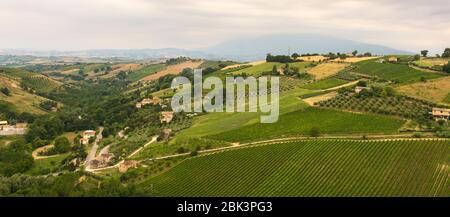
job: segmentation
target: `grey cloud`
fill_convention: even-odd
[[[253,0],[92,0],[0,0],[0,47],[9,48],[22,48],[72,50],[94,48],[153,48],[172,47],[191,48],[208,46],[229,39],[263,34],[284,33],[297,33],[312,32],[347,38],[360,41],[381,44],[401,49],[416,51],[420,49],[428,49],[434,52],[440,52],[444,46],[450,46],[450,4],[443,0],[425,1],[357,0],[281,0],[275,1]]]

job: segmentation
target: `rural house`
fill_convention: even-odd
[[[139,163],[137,162],[139,161],[131,160],[129,161],[125,161],[119,165],[119,172],[122,173],[123,173],[127,172],[128,169],[133,168],[137,168]]]
[[[389,57],[388,60],[388,62],[398,62],[398,58],[396,57]]]
[[[87,130],[83,132],[82,137],[80,140],[80,143],[83,145],[89,144],[89,139],[93,137],[95,137],[96,132],[93,130]]]
[[[161,112],[161,123],[170,123],[174,116],[174,112],[172,111],[164,111],[166,112]]]
[[[354,91],[356,92],[354,93],[359,93],[363,90],[371,90],[369,89],[371,88],[367,87],[356,86]]]
[[[0,129],[3,130],[3,128],[8,126],[8,122],[6,121],[0,121]]]
[[[436,121],[440,120],[444,120],[446,121],[450,120],[450,109],[442,108],[433,108],[431,113],[433,117]]]

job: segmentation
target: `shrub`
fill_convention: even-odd
[[[320,132],[318,128],[316,127],[312,127],[310,131],[310,136],[313,137],[318,137],[320,136]]]

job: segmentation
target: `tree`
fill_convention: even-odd
[[[429,51],[427,50],[422,50],[421,53],[423,57],[426,57]]]
[[[279,73],[276,65],[273,65],[272,71],[272,75],[279,75]]]
[[[4,95],[9,96],[10,96],[10,90],[8,88],[4,87],[0,89],[0,90]]]
[[[316,137],[320,136],[320,132],[318,128],[316,127],[312,127],[310,131],[310,136],[312,137]]]
[[[367,52],[363,54],[365,55],[363,56],[367,57],[371,57],[373,55],[369,52]]]
[[[362,87],[366,87],[367,86],[367,82],[362,80],[361,80],[357,82],[357,86]]]
[[[126,75],[127,75],[125,71],[120,71],[117,76],[117,78],[121,80],[125,80],[126,79]]]
[[[445,48],[444,53],[440,56],[443,58],[445,58],[450,57],[450,48]]]
[[[291,55],[293,59],[295,59],[301,56],[297,53],[294,53]]]
[[[355,50],[352,52],[353,56],[356,56],[358,52],[359,51]]]
[[[54,146],[54,150],[58,153],[65,153],[69,151],[70,149],[70,141],[65,137],[62,136],[55,139]]]
[[[416,61],[420,60],[420,55],[416,54],[415,56],[414,54],[414,60]]]
[[[443,67],[443,71],[449,73],[450,73],[450,61],[445,65]]]

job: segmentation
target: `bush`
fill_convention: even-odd
[[[70,141],[65,137],[57,137],[59,138],[55,139],[54,145],[54,149],[56,153],[65,153],[69,151],[70,149]]]
[[[8,88],[4,87],[0,89],[0,90],[4,95],[9,96],[10,96],[10,90]]]
[[[320,136],[320,132],[318,128],[316,127],[312,127],[310,131],[310,136],[313,137],[318,137]]]

